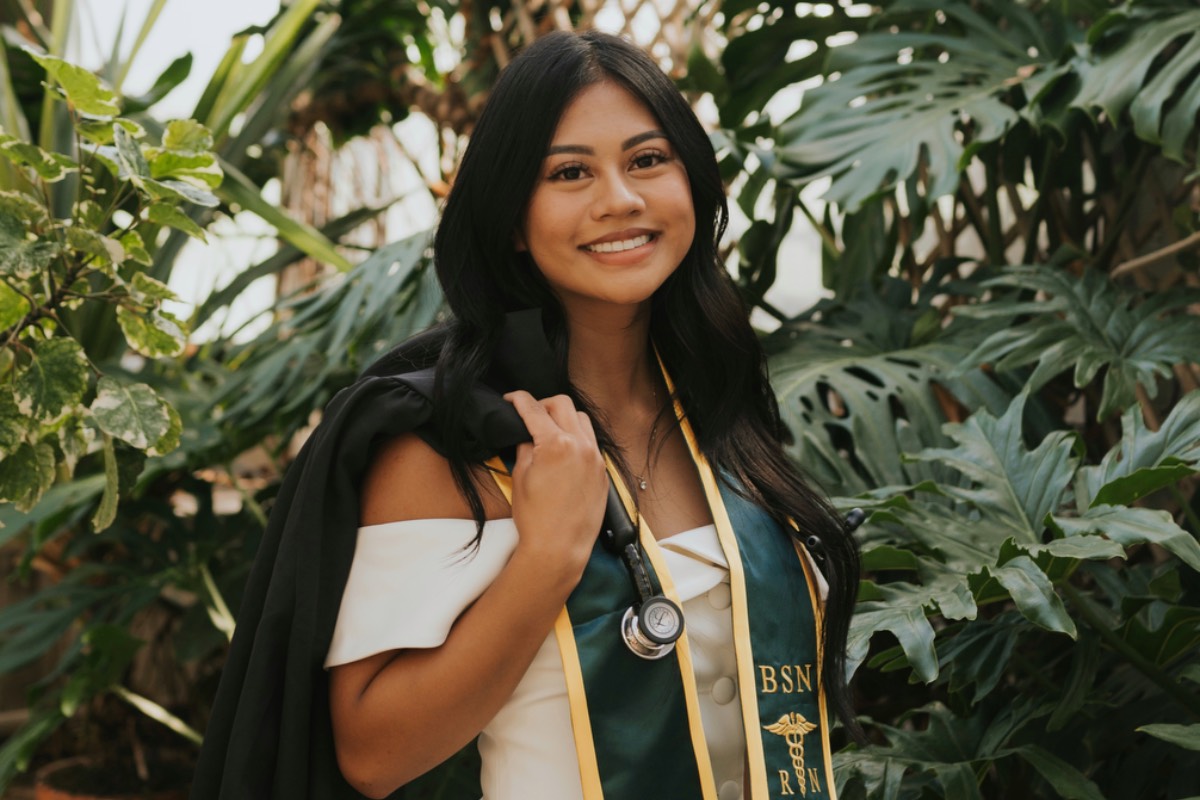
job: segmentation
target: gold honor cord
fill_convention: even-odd
[[[586,698],[581,665],[574,638],[572,624],[565,604],[555,621],[554,632],[562,661],[567,691],[571,722],[580,773],[583,800],[603,800],[603,792]],[[498,456],[486,462],[498,487],[511,507],[512,497],[512,480],[504,463]]]

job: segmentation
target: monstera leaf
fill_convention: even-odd
[[[1098,107],[1114,120],[1128,111],[1138,137],[1161,146],[1167,156],[1183,162],[1187,142],[1195,133],[1197,115],[1200,111],[1200,82],[1194,77],[1200,66],[1200,10],[1164,7],[1149,3],[1129,3],[1100,19],[1089,32],[1088,43],[1070,63],[1071,70],[1080,80],[1080,88],[1071,105],[1091,111]]]
[[[1028,94],[1035,94],[1044,79],[1042,72],[1056,56],[1027,5],[1008,0],[986,4],[992,18],[984,17],[969,4],[915,0],[894,5],[910,21],[904,30],[870,33],[832,52],[829,67],[832,74],[825,83],[806,92],[801,110],[781,126],[777,138],[781,177],[806,182],[821,176],[833,176],[826,199],[852,212],[872,196],[914,175],[924,162],[930,199],[955,191],[967,146],[996,141],[1020,118],[1009,97],[1015,87],[1030,83]],[[919,33],[910,23],[914,16],[921,20]],[[883,24],[898,23],[900,18],[885,17]]]
[[[913,462],[903,454],[947,442],[941,430],[951,398],[967,407],[1003,410],[1010,396],[999,384],[979,371],[957,373],[955,367],[988,327],[950,326],[930,342],[920,331],[938,326],[936,313],[922,299],[904,309],[882,295],[891,292],[887,282],[879,293],[865,289],[852,300],[821,309],[821,321],[812,319],[791,323],[763,340],[781,416],[794,437],[788,453],[832,495],[854,495],[880,486],[906,484],[951,477],[936,465]],[[901,287],[907,299],[912,291],[906,283]]]
[[[1175,312],[1197,298],[1188,292],[1160,293],[1144,301],[1120,289],[1101,272],[1089,269],[1079,279],[1059,268],[1024,266],[1011,268],[1006,274],[984,284],[988,287],[1010,287],[1048,296],[1029,302],[1018,297],[955,309],[957,315],[974,319],[1006,320],[1014,323],[991,334],[967,356],[964,363],[971,366],[989,363],[998,371],[1009,371],[1036,364],[1027,384],[1033,391],[1067,369],[1073,369],[1075,386],[1081,388],[1092,382],[1103,367],[1105,371],[1097,419],[1101,419],[1133,403],[1139,384],[1153,397],[1157,390],[1157,377],[1168,375],[1174,364],[1193,360],[1200,351],[1200,317]]]

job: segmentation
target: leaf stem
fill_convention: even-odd
[[[1182,513],[1192,527],[1192,535],[1196,537],[1200,537],[1200,517],[1192,507],[1191,503],[1179,488],[1178,485],[1173,485],[1169,488],[1171,493],[1180,505]]]
[[[1183,239],[1175,242],[1160,249],[1125,262],[1116,267],[1111,273],[1111,277],[1115,278],[1130,273],[1159,262],[1190,248],[1200,246],[1200,230]]]
[[[1068,583],[1063,583],[1060,587],[1064,595],[1072,604],[1086,623],[1091,627],[1110,648],[1189,711],[1196,717],[1200,719],[1200,696],[1188,692],[1166,673],[1113,631],[1093,606],[1092,600]]]

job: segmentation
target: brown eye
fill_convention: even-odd
[[[658,151],[651,151],[638,154],[634,158],[632,163],[635,168],[642,169],[646,169],[651,168],[668,160],[666,154]]]
[[[585,171],[583,166],[576,164],[569,164],[561,167],[554,171],[550,176],[550,180],[575,181],[585,177]]]

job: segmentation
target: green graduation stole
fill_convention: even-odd
[[[749,800],[785,797],[835,800],[825,700],[820,681],[820,614],[814,579],[796,541],[766,513],[731,490],[727,479],[719,481],[696,444],[690,425],[677,407],[680,424],[700,476],[730,573],[738,695],[746,735]],[[556,622],[555,632],[563,662],[585,800],[642,800],[650,796],[667,796],[675,800],[717,800],[717,792],[704,736],[686,627],[673,653],[657,661],[646,661],[629,652],[619,632],[622,614],[637,598],[621,560],[598,543],[582,577]],[[638,528],[648,565],[664,594],[682,606],[656,541],[643,520]],[[509,476],[493,470],[497,483],[511,501]],[[629,513],[634,512],[627,490],[609,466]]]

